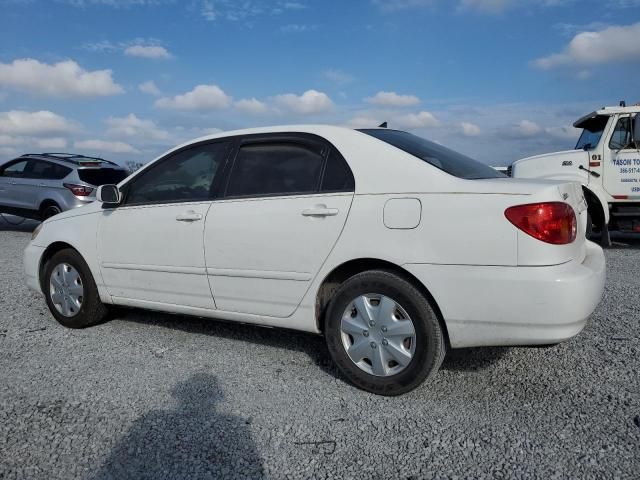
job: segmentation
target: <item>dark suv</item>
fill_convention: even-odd
[[[115,163],[104,159],[68,153],[44,153],[40,154],[25,154],[0,166],[0,213],[6,213],[39,220],[43,220],[63,211],[84,205],[94,200],[97,187],[104,184],[117,184],[129,175],[127,171]]]

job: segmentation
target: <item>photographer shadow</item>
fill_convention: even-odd
[[[173,387],[172,396],[178,401],[174,410],[151,410],[137,419],[122,439],[115,445],[106,461],[94,478],[98,480],[116,479],[245,478],[260,478],[263,474],[263,465],[250,434],[247,420],[217,411],[215,406],[224,398],[215,376],[199,373]]]

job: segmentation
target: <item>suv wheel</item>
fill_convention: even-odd
[[[402,277],[387,271],[367,271],[354,276],[342,284],[331,301],[327,312],[325,334],[329,351],[338,366],[348,379],[357,386],[370,392],[383,395],[398,395],[412,390],[437,371],[443,361],[446,350],[444,336],[437,317],[428,301],[420,291]]]
[[[44,205],[46,206],[42,207],[40,216],[43,221],[54,216],[58,214],[62,211],[60,207],[57,204],[53,203],[52,204]]]
[[[107,316],[107,308],[100,300],[97,288],[88,266],[79,253],[71,249],[66,249],[58,252],[49,260],[44,271],[42,284],[48,307],[58,322],[69,328],[84,328],[101,322]]]

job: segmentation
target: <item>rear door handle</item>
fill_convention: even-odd
[[[197,213],[191,210],[186,212],[185,212],[176,216],[176,220],[178,221],[185,222],[192,222],[202,220],[203,217],[202,214]]]
[[[334,216],[340,213],[338,209],[331,208],[327,208],[326,205],[315,205],[314,207],[307,209],[303,210],[302,213],[303,216],[318,217]]]

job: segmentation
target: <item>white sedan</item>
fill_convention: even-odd
[[[483,346],[554,344],[578,335],[602,297],[605,278],[604,254],[599,246],[585,240],[586,205],[580,184],[511,179],[476,161],[412,134],[390,129],[354,130],[330,126],[296,126],[243,130],[204,137],[175,148],[115,186],[102,186],[96,203],[55,216],[37,228],[23,258],[29,287],[43,294],[54,317],[66,327],[83,328],[105,320],[111,304],[300,330],[324,335],[334,361],[350,381],[367,391],[390,396],[410,391],[437,371],[448,348]]]

